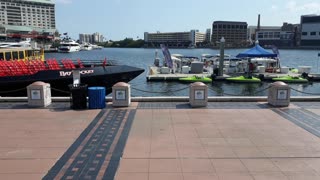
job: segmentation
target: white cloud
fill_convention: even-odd
[[[294,1],[291,1],[286,4],[286,9],[290,11],[291,12],[297,13],[308,14],[320,13],[320,2],[316,2],[304,3],[299,4]]]
[[[72,0],[55,0],[55,3],[62,4],[71,4],[72,2]]]

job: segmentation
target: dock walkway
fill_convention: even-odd
[[[0,121],[0,179],[84,179],[149,180],[193,180],[258,179],[320,179],[320,102],[291,102],[289,107],[277,108],[269,106],[266,102],[209,102],[206,108],[191,108],[187,102],[132,102],[130,107],[122,108],[113,108],[110,101],[105,109],[71,110],[69,102],[55,102],[46,108],[29,108],[26,102],[12,102],[8,101],[0,103],[1,116]]]
[[[198,74],[183,74],[179,73],[171,74],[162,74],[158,73],[160,74],[147,75],[146,78],[147,81],[179,81],[179,78],[183,78],[195,76],[204,77],[211,77],[211,74],[206,73]],[[291,76],[296,77],[301,75],[302,74],[293,73],[289,72],[291,73],[253,73],[253,76],[257,77],[262,76],[263,76],[262,81],[272,81],[272,78],[282,77],[290,75],[288,76]],[[245,75],[244,73],[240,74],[236,74],[232,75],[228,74],[224,74],[223,76],[216,76],[214,80],[215,81],[226,81],[226,78],[234,76]],[[309,77],[310,77],[310,81],[320,81],[320,74],[310,74]]]

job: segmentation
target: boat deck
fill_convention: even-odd
[[[28,108],[27,103],[23,100],[19,102],[0,102],[1,117],[0,126],[0,179],[82,179],[151,180],[161,179],[180,180],[208,179],[213,180],[236,179],[320,179],[320,107],[319,102],[291,102],[289,107],[277,108],[269,106],[266,102],[209,102],[207,107],[201,108],[191,108],[187,102],[132,102],[131,107],[121,108],[113,108],[110,101],[105,109],[71,110],[69,102],[55,102],[46,108]]]

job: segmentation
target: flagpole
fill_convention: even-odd
[[[318,57],[317,66],[317,72],[319,72],[319,61],[320,53],[318,53]]]

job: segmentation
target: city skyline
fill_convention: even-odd
[[[249,27],[257,25],[258,14],[261,14],[261,26],[280,26],[285,22],[296,24],[300,23],[300,19],[301,15],[314,14],[320,14],[320,2],[316,2],[309,0],[294,1],[276,0],[262,0],[258,2],[253,0],[237,1],[227,1],[216,3],[209,0],[178,0],[174,1],[164,0],[160,1],[148,0],[110,0],[106,1],[100,0],[94,0],[90,1],[82,0],[56,0],[56,23],[57,29],[61,34],[67,32],[73,39],[78,39],[80,33],[87,33],[91,34],[97,32],[101,33],[108,40],[121,40],[127,37],[135,39],[143,39],[144,32],[181,32],[196,29],[201,32],[205,32],[207,28],[212,28],[213,21],[240,21],[247,22]]]

